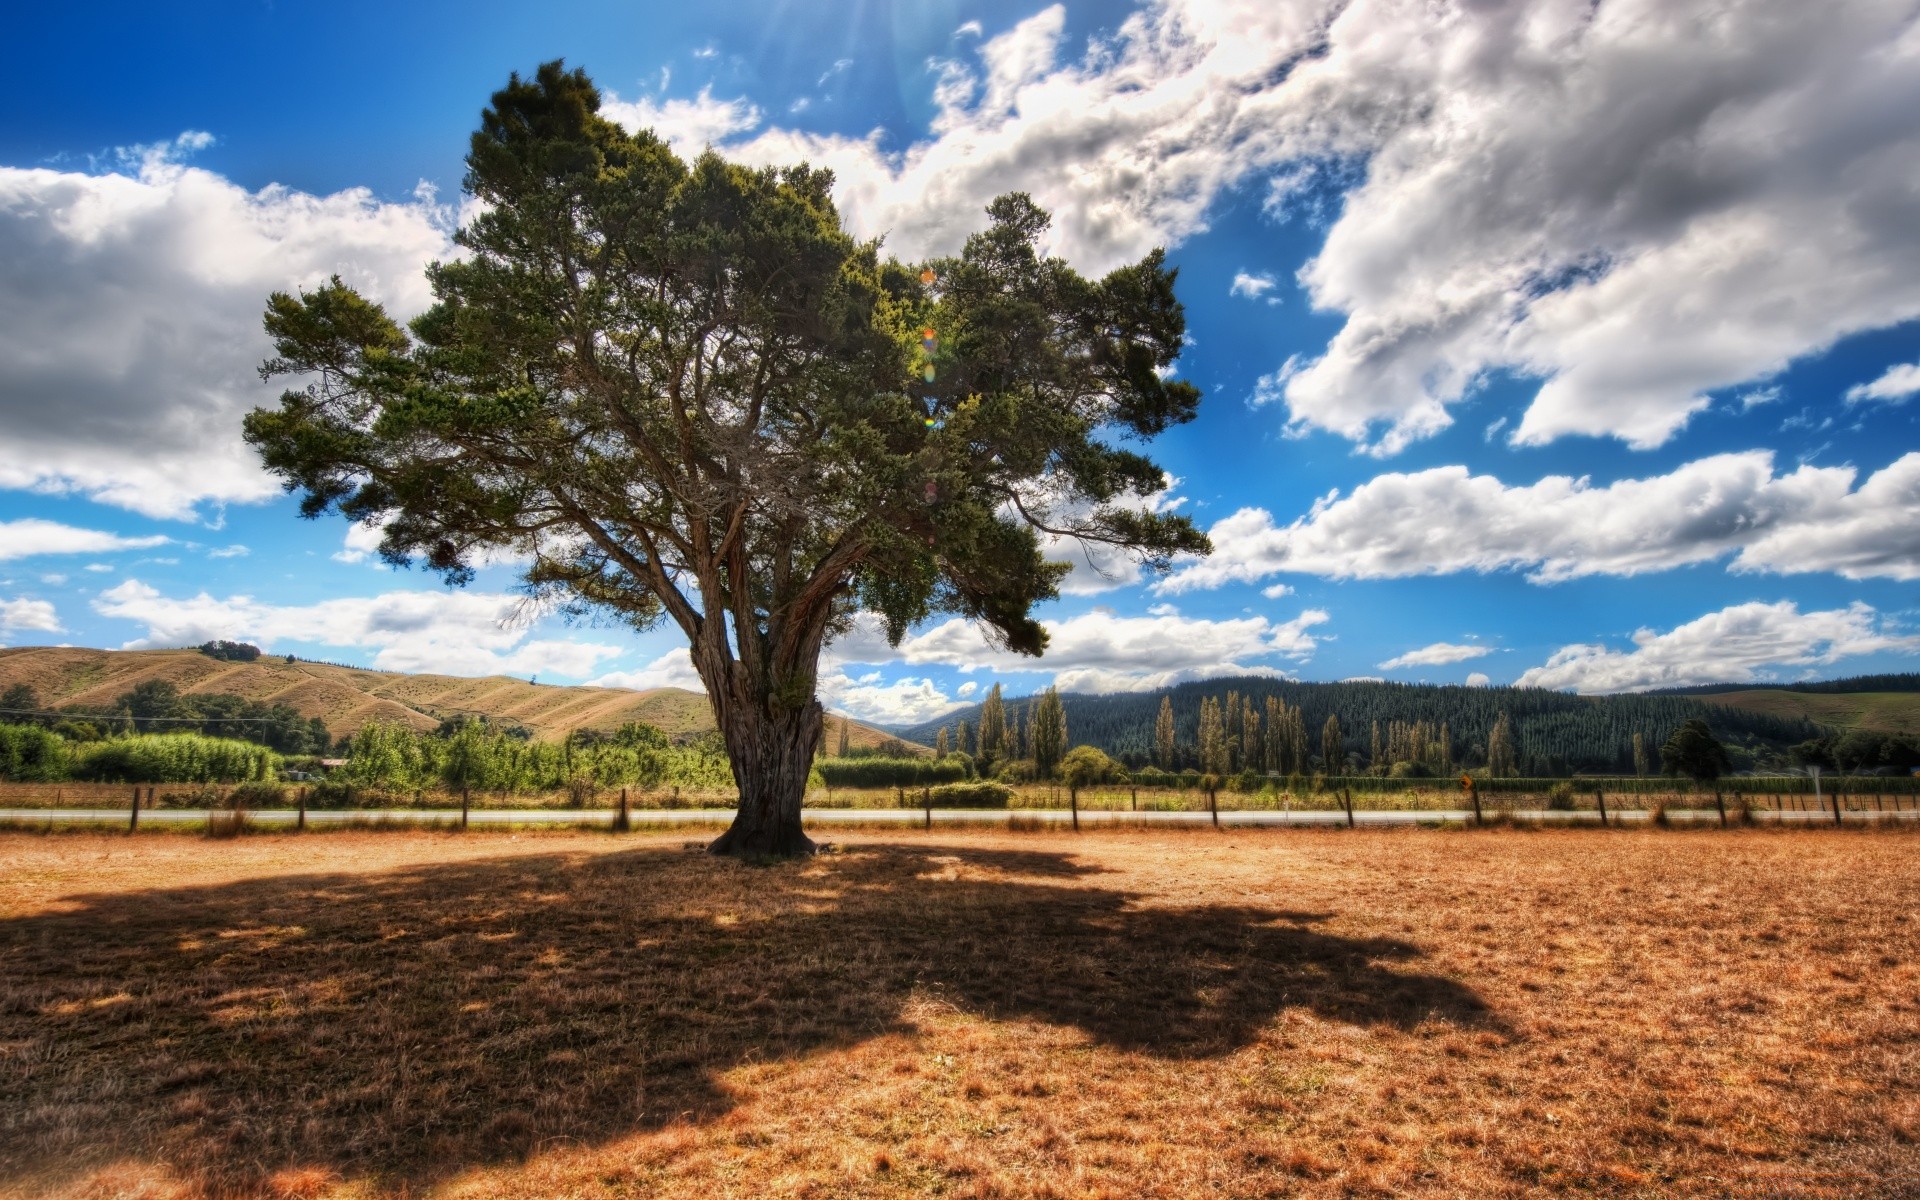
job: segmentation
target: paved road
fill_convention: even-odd
[[[614,816],[608,810],[523,810],[473,809],[468,817],[471,826],[553,825],[607,826]],[[359,810],[308,810],[310,827],[361,821],[434,826],[458,825],[458,809],[363,809]],[[984,810],[934,809],[931,814],[934,825],[1070,824],[1072,817],[1066,810]],[[816,828],[844,825],[924,826],[926,810],[808,808],[805,823]],[[1260,811],[1220,812],[1218,820],[1222,827],[1322,826],[1346,824],[1347,814],[1337,811]],[[1207,812],[1146,812],[1081,810],[1081,826],[1204,826],[1213,822]],[[0,809],[0,822],[21,823],[125,825],[127,809]],[[732,809],[691,809],[687,810],[634,810],[631,815],[635,827],[710,826],[732,821]],[[1471,810],[1397,811],[1355,811],[1354,822],[1374,826],[1472,822]],[[208,809],[143,809],[140,824],[177,826],[205,823]],[[1514,819],[1544,824],[1598,824],[1598,813],[1535,810],[1512,813]],[[1760,820],[1797,824],[1831,823],[1831,811],[1760,813]],[[298,817],[293,810],[247,810],[248,823],[260,826],[291,826]],[[1920,812],[1849,811],[1845,817],[1849,823],[1920,819]],[[1669,811],[1670,818],[1682,823],[1718,823],[1717,810]],[[1614,823],[1641,824],[1651,817],[1646,811],[1628,810],[1608,814]]]

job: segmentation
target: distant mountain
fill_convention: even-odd
[[[447,718],[470,713],[527,727],[541,740],[557,740],[576,728],[610,730],[632,720],[646,721],[675,737],[695,736],[715,728],[705,696],[676,687],[636,690],[578,686],[539,685],[506,676],[471,677],[385,672],[267,656],[248,662],[222,661],[192,649],[133,651],[26,647],[0,649],[0,691],[20,682],[32,687],[43,707],[94,706],[104,709],[137,684],[149,680],[169,680],[184,694],[224,693],[293,707],[306,717],[321,717],[334,737],[351,733],[368,721],[392,721],[429,731]],[[872,748],[893,736],[855,721],[849,727],[851,745]],[[837,736],[840,717],[829,718],[829,746]]]
[[[1722,737],[1754,749],[1779,749],[1818,736],[1820,728],[1802,713],[1762,711],[1725,704],[1722,698],[1636,695],[1585,697],[1538,689],[1416,685],[1374,682],[1302,683],[1257,676],[1210,680],[1142,693],[1063,696],[1071,742],[1092,744],[1132,764],[1148,762],[1153,751],[1154,725],[1163,697],[1171,697],[1178,741],[1189,748],[1196,740],[1200,700],[1236,691],[1263,707],[1267,695],[1300,708],[1316,750],[1327,716],[1338,715],[1348,750],[1368,754],[1373,722],[1422,721],[1448,725],[1456,756],[1465,761],[1484,748],[1493,725],[1504,711],[1513,723],[1522,773],[1544,775],[1568,772],[1632,772],[1632,735],[1639,733],[1654,755],[1671,730],[1690,717],[1704,717]],[[951,732],[960,719],[978,727],[978,704],[908,730],[903,736],[929,745],[943,726]],[[1006,701],[1015,719],[1033,698]]]

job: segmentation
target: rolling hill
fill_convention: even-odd
[[[680,738],[714,729],[706,697],[684,689],[659,688],[644,690],[535,684],[505,676],[473,677],[385,672],[265,656],[249,663],[217,660],[192,649],[119,651],[79,648],[23,647],[0,649],[0,690],[22,682],[32,687],[44,707],[111,707],[117,697],[146,680],[166,680],[188,695],[223,693],[292,707],[306,717],[321,717],[334,737],[353,732],[368,721],[396,722],[429,731],[447,717],[475,714],[528,727],[540,740],[556,740],[578,728],[611,730],[629,721],[644,721]],[[850,744],[869,748],[894,737],[888,733],[854,721],[850,727]],[[839,717],[829,718],[828,739],[837,738]]]
[[[1920,735],[1920,692],[1813,693],[1782,689],[1765,688],[1713,693],[1706,698],[1712,703],[1754,712],[1789,718],[1801,718],[1842,730],[1863,729],[1879,733]]]

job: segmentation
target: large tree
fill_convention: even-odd
[[[822,647],[862,611],[878,614],[893,639],[938,611],[967,617],[1005,648],[1037,656],[1048,639],[1032,613],[1068,569],[1043,556],[1042,536],[1122,546],[1153,569],[1209,545],[1190,523],[1137,502],[1165,488],[1164,472],[1130,445],[1194,416],[1200,393],[1169,373],[1181,349],[1185,318],[1161,252],[1092,280],[1039,249],[1049,218],[1023,195],[1002,196],[957,256],[903,265],[846,233],[831,198],[831,174],[804,166],[750,170],[709,153],[687,164],[650,132],[629,133],[598,114],[600,95],[584,74],[552,62],[494,94],[471,141],[466,181],[474,215],[457,235],[461,256],[429,268],[436,304],[405,329],[339,280],[308,293],[271,297],[265,322],[278,352],[262,374],[300,378],[278,407],[249,415],[246,436],[313,517],[330,510],[384,526],[383,558],[419,562],[462,584],[482,556],[517,558],[532,592],[572,613],[609,615],[641,630],[671,620],[685,635],[739,783],[739,813],[715,851],[784,854],[809,850],[799,810],[823,721],[815,681]]]

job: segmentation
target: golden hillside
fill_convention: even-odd
[[[1699,698],[1710,703],[1786,717],[1804,717],[1818,723],[1844,730],[1858,728],[1884,733],[1920,734],[1920,693],[1900,692],[1803,693],[1778,689],[1754,689],[1708,695]]]
[[[21,682],[33,687],[41,704],[52,707],[76,705],[108,707],[123,693],[147,680],[169,680],[184,693],[224,693],[293,707],[306,717],[320,716],[334,736],[350,733],[369,721],[402,722],[420,730],[433,730],[443,718],[469,713],[525,725],[541,740],[556,740],[575,728],[611,730],[629,721],[645,721],[678,738],[714,729],[705,696],[675,687],[637,690],[598,687],[543,685],[503,676],[471,677],[383,672],[265,656],[251,663],[222,662],[192,650],[109,651],[91,648],[0,648],[0,690]],[[854,721],[849,738],[854,746],[874,746],[892,735]],[[839,717],[829,719],[828,745],[837,739]]]

